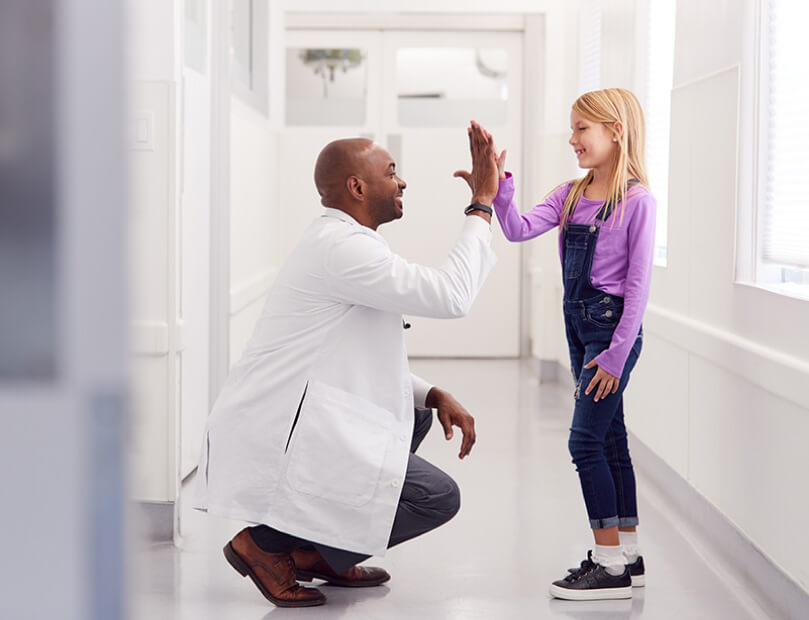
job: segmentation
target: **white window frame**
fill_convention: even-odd
[[[652,42],[651,35],[652,4],[658,0],[643,0],[637,5],[636,25],[637,73],[636,90],[644,110],[646,119],[646,136],[647,142],[645,146],[647,171],[650,172],[649,157],[651,151],[649,144],[651,133],[651,122],[660,111],[653,106],[650,88],[650,74],[658,68],[650,65],[649,59]],[[668,229],[668,181],[661,187],[655,185],[650,178],[651,189],[657,201],[657,226],[655,241],[654,265],[663,268],[667,267]],[[672,62],[670,69],[672,78],[669,87],[668,127],[664,132],[668,140],[662,151],[665,155],[666,182],[670,173],[670,105],[673,80],[674,45],[676,40],[676,31],[672,40],[671,58]],[[657,243],[661,226],[666,231],[662,243]],[[672,0],[674,11],[676,17],[676,0]]]
[[[769,91],[768,70],[770,46],[769,35],[769,0],[761,0],[757,3],[755,25],[756,50],[754,87],[755,107],[754,129],[755,135],[753,189],[754,203],[751,214],[752,232],[748,238],[752,246],[746,271],[741,265],[740,275],[746,275],[751,284],[778,294],[805,300],[809,300],[809,268],[801,268],[788,265],[780,265],[763,262],[764,230],[767,204],[768,146]]]

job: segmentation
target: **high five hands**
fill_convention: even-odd
[[[504,150],[498,155],[492,135],[480,125],[473,120],[467,129],[472,159],[472,171],[456,170],[452,176],[462,178],[466,181],[473,193],[472,202],[491,206],[499,188],[499,179],[505,178],[505,165],[506,151]]]

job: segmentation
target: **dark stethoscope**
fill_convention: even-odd
[[[408,330],[411,326],[410,322],[409,324],[405,319],[402,319],[403,329]]]

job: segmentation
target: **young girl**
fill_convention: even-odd
[[[656,202],[648,188],[644,162],[644,120],[639,102],[631,92],[623,89],[604,89],[583,94],[572,104],[570,143],[582,168],[590,169],[584,177],[558,186],[542,203],[521,215],[513,202],[514,180],[503,171],[504,154],[499,158],[501,181],[494,207],[503,232],[510,241],[525,241],[560,226],[559,243],[564,285],[564,318],[573,375],[576,382],[574,411],[569,440],[570,453],[576,465],[595,542],[595,551],[567,576],[551,584],[550,593],[557,598],[580,600],[631,597],[632,586],[644,586],[644,566],[637,542],[637,516],[635,479],[627,444],[622,395],[642,348],[642,316],[648,299],[653,260]]]

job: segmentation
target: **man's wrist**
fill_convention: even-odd
[[[472,204],[481,204],[490,207],[493,205],[494,200],[495,196],[483,195],[474,195],[472,199]]]
[[[438,408],[440,402],[443,396],[442,390],[434,385],[429,391],[425,400],[425,404],[427,408],[435,409]]]

